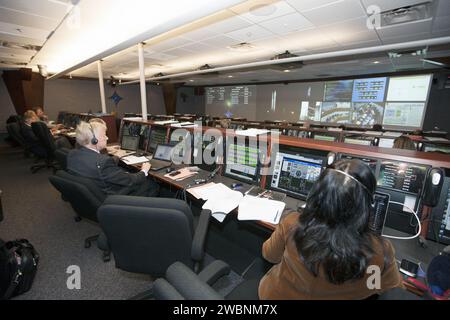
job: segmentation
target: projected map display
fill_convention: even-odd
[[[352,97],[352,102],[380,102],[384,101],[385,87],[387,78],[385,77],[383,78],[378,78],[360,79],[354,80],[354,83]]]
[[[322,104],[321,115],[321,120],[322,122],[345,123],[349,123],[350,121],[351,103],[347,102],[325,102]]]
[[[423,103],[387,103],[386,106],[383,121],[383,125],[389,125],[411,127],[420,127],[422,122],[425,104]]]
[[[382,122],[383,118],[384,104],[378,103],[369,102],[365,103],[352,103],[352,123],[363,126],[372,126],[375,124],[379,124]]]

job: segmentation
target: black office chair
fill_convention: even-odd
[[[15,121],[17,122],[11,122],[6,125],[7,131],[9,136],[20,146],[24,149],[24,154],[27,159],[30,155],[30,144],[26,141],[21,132],[21,125],[19,121]]]
[[[98,243],[99,248],[105,251],[110,250],[114,255],[116,267],[125,271],[148,274],[154,276],[162,276],[170,265],[176,261],[180,261],[196,271],[200,270],[204,254],[204,245],[210,217],[210,210],[202,210],[195,231],[192,212],[188,205],[180,200],[160,198],[139,197],[120,195],[113,195],[108,197],[98,210],[97,215],[100,225],[104,233],[100,237]]]
[[[76,214],[75,221],[78,222],[83,218],[96,222],[98,222],[97,215],[97,211],[106,198],[106,194],[93,182],[90,179],[69,174],[68,172],[62,170],[58,170],[55,175],[48,177],[51,183],[61,194],[62,198],[70,203]],[[85,239],[85,248],[89,248],[91,246],[91,242],[98,239],[99,235],[95,235]],[[109,252],[104,252],[103,257],[104,261],[109,261]]]
[[[245,280],[233,289],[230,293],[225,296],[220,295],[212,286],[218,279],[229,272],[230,268],[226,263],[220,260],[216,260],[206,267],[198,274],[196,274],[182,263],[178,262],[173,263],[167,270],[164,278],[160,278],[154,281],[152,291],[154,298],[160,300],[254,300],[258,300],[258,290],[259,280],[255,279]]]
[[[72,150],[65,148],[60,148],[55,150],[55,158],[58,164],[60,169],[65,170],[67,169],[67,157],[69,153]]]
[[[55,164],[55,153],[56,147],[53,136],[47,126],[44,122],[37,121],[31,124],[33,132],[39,140],[40,143],[45,150],[46,154],[45,162],[42,164],[34,165],[31,169],[32,173],[36,173],[39,169],[44,168],[52,168],[54,173],[58,169]]]

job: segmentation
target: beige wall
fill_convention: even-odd
[[[60,110],[74,112],[86,112],[90,111],[95,112],[101,111],[101,106],[98,80],[86,80],[58,79],[56,80],[49,80],[45,82],[44,101],[44,109],[49,118],[55,120]],[[121,86],[116,87],[117,94],[123,98],[119,103],[117,109],[118,114],[120,117],[125,113],[141,113],[141,105],[139,84],[135,85]],[[147,107],[148,113],[155,114],[165,114],[164,99],[161,86],[147,85]],[[105,92],[107,112],[117,111],[114,103],[109,97],[115,92],[113,88],[105,84]]]

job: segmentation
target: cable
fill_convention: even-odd
[[[389,238],[401,240],[406,240],[413,239],[419,236],[421,232],[421,225],[420,220],[416,212],[413,210],[408,206],[403,203],[398,202],[394,201],[389,201],[389,203],[397,204],[402,206],[405,207],[410,210],[410,212],[414,215],[418,222],[418,231],[414,236],[406,237],[399,237],[388,235],[381,234],[381,236],[383,236],[387,238]]]

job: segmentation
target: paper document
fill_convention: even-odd
[[[209,200],[209,199],[217,196],[223,193],[224,194],[232,190],[223,184],[221,183],[216,184],[216,183],[211,182],[211,183],[188,189],[186,190],[198,199]]]
[[[119,145],[114,145],[116,146],[107,146],[107,150],[108,154],[116,156],[120,158],[124,157],[133,153],[135,153],[134,151],[126,150],[122,150]]]
[[[388,132],[384,132],[383,135],[383,136],[392,137],[399,137],[404,133],[400,132],[392,132],[386,131]]]
[[[175,120],[165,120],[163,121],[155,121],[154,124],[163,125],[177,123],[179,122]]]
[[[243,130],[237,130],[234,132],[238,135],[252,136],[254,137],[258,135],[265,134],[269,133],[269,130],[264,129],[260,129],[250,128],[251,129]]]
[[[150,160],[147,157],[143,156],[139,157],[131,155],[129,156],[127,156],[120,159],[128,165],[137,164],[147,162]]]
[[[193,127],[197,127],[198,125],[191,122],[180,122],[182,123],[177,123],[171,124],[171,127],[181,127],[186,128]]]
[[[365,131],[364,133],[367,135],[372,135],[379,136],[377,135],[381,136],[383,133],[384,132],[374,131]]]
[[[436,141],[449,142],[449,140],[444,138],[438,137],[425,137],[426,140],[432,141]]]
[[[228,188],[228,190],[224,193],[216,193],[206,201],[202,207],[202,209],[208,209],[212,211],[212,216],[220,222],[223,222],[227,214],[237,207],[243,197],[242,192],[234,191]]]
[[[280,201],[270,200],[266,198],[260,198],[247,195],[241,200],[239,205],[238,214],[238,220],[261,220],[269,223],[278,224],[280,220],[282,214],[285,207],[285,203]]]
[[[194,172],[190,171],[186,168],[182,168],[182,169],[177,170],[166,174],[163,176],[176,181],[180,181],[192,176],[196,174],[198,174],[198,172]]]

